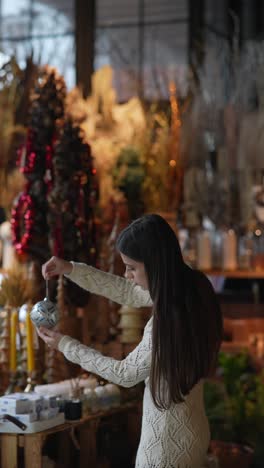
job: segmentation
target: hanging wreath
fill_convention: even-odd
[[[12,208],[11,217],[12,241],[18,255],[22,256],[27,253],[28,253],[32,237],[34,226],[35,211],[34,204],[32,197],[27,193],[22,193],[15,204],[13,210]]]

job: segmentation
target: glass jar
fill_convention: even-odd
[[[253,252],[253,237],[251,233],[246,233],[239,238],[238,245],[238,264],[239,268],[245,270],[249,270],[252,268]]]
[[[98,396],[94,389],[90,388],[85,388],[83,394],[83,409],[84,415],[87,415],[91,413],[96,413],[99,409],[100,406]]]
[[[104,385],[99,385],[94,390],[98,398],[100,409],[105,410],[109,409],[111,405],[110,404],[111,398],[107,390]]]
[[[110,407],[117,407],[120,405],[121,399],[121,393],[119,388],[117,385],[109,383],[105,385],[105,389],[106,389],[109,395],[110,403]]]

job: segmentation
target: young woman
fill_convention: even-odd
[[[99,270],[87,265],[70,262],[54,257],[44,264],[42,272],[45,279],[62,273],[82,287],[94,293],[102,295],[118,303],[130,305],[135,307],[152,306],[152,315],[145,328],[142,341],[124,360],[120,361],[104,356],[97,351],[83,345],[76,340],[48,329],[40,329],[39,334],[48,345],[57,348],[71,361],[78,364],[85,369],[119,385],[127,387],[132,386],[144,380],[145,384],[141,438],[136,459],[136,468],[201,468],[204,464],[210,436],[207,418],[205,414],[203,398],[203,381],[214,369],[222,335],[222,319],[216,296],[208,279],[200,272],[191,269],[184,263],[179,244],[174,232],[163,218],[152,213],[136,220],[121,232],[117,241],[117,247],[125,266],[125,279]]]

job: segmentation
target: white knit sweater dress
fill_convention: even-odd
[[[146,325],[142,340],[136,348],[122,361],[103,356],[100,352],[83,345],[78,341],[67,336],[63,336],[59,343],[59,349],[67,359],[80,365],[83,369],[96,374],[109,381],[125,387],[133,386],[144,380],[145,384],[141,437],[136,460],[136,468],[201,468],[204,464],[210,436],[208,422],[204,410],[202,382],[198,383],[192,390],[183,403],[174,404],[167,410],[160,410],[155,407],[150,393],[149,382],[151,359],[152,329],[152,317]],[[84,264],[72,262],[73,268],[71,274],[66,276],[79,285],[93,293],[102,295],[118,303],[136,307],[151,306],[152,304],[149,292],[142,289],[128,280],[99,270]]]

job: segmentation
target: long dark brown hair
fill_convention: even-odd
[[[117,240],[117,248],[119,252],[134,260],[144,264],[153,305],[152,356],[150,376],[150,388],[153,400],[156,406],[161,409],[168,409],[172,402],[177,403],[182,402],[196,383],[210,374],[214,368],[222,337],[222,317],[216,295],[210,282],[200,271],[190,269],[184,262],[178,240],[174,232],[169,225],[161,216],[154,214],[148,214],[136,220],[121,232]]]

